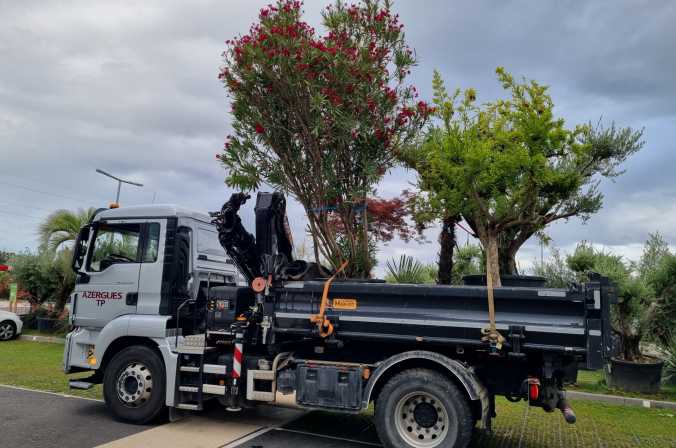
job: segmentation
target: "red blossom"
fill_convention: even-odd
[[[255,125],[255,129],[256,133],[261,134],[265,133],[265,129],[260,123],[256,123]]]

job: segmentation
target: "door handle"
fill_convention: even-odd
[[[130,293],[126,293],[125,303],[129,306],[137,305],[138,299],[138,292],[128,292]]]

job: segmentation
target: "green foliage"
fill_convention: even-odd
[[[35,303],[41,303],[52,298],[58,287],[58,272],[53,264],[53,260],[45,253],[32,253],[27,251],[17,255],[14,267],[13,274],[17,281],[20,289],[27,292],[31,301]]]
[[[672,334],[669,340],[669,342],[665,347],[666,357],[664,366],[663,377],[663,381],[668,384],[672,384],[676,385],[676,336]]]
[[[55,255],[44,249],[35,253],[27,251],[17,255],[14,264],[14,269],[12,273],[18,284],[19,289],[28,293],[28,298],[31,302],[39,304],[49,301],[55,302],[57,310],[61,310],[74,286],[75,278],[70,266],[71,254],[70,250],[65,249],[60,251]]]
[[[669,273],[669,268],[662,263],[668,262],[669,255],[671,255],[668,244],[660,233],[651,233],[646,241],[642,255],[636,267],[639,275],[647,281],[654,285],[661,292],[666,285],[663,281],[668,280],[664,276]],[[661,275],[661,279],[656,278]]]
[[[56,211],[49,215],[39,228],[39,232],[41,245],[54,253],[65,244],[70,242],[74,242],[82,226],[89,223],[95,212],[95,208],[88,208],[75,211],[61,209]]]
[[[559,250],[553,249],[550,258],[534,264],[533,273],[534,275],[544,277],[546,280],[546,286],[553,288],[567,288],[572,283],[578,280],[574,272],[570,269],[566,258],[562,256]]]
[[[407,283],[411,284],[436,283],[437,270],[436,266],[424,264],[412,257],[401,254],[399,260],[391,259],[386,262],[386,268],[387,272],[385,280],[390,283]]]
[[[484,262],[485,263],[483,251],[482,251],[480,246],[473,244],[468,244],[457,247],[453,254],[452,284],[457,285],[463,284],[463,277],[466,275],[479,274],[485,272]]]
[[[363,213],[365,203],[377,183],[393,164],[400,148],[413,139],[431,112],[424,102],[416,102],[416,90],[404,81],[416,62],[413,53],[407,46],[397,16],[390,12],[390,1],[365,0],[351,7],[340,0],[325,10],[323,16],[324,37],[302,20],[301,2],[282,0],[260,11],[258,22],[252,26],[248,34],[227,42],[221,78],[232,100],[234,135],[228,137],[224,152],[217,157],[227,170],[226,184],[244,190],[250,190],[266,184],[290,194],[303,205],[307,214],[317,260],[325,259],[335,268],[344,260],[349,260],[347,275],[362,277],[368,276],[372,263],[369,251],[368,222]],[[336,243],[340,236],[344,244]]]
[[[676,255],[667,252],[662,254],[661,258],[655,264],[655,269],[647,271],[648,281],[654,290],[656,295],[655,314],[651,325],[652,335],[667,348],[673,349],[674,339],[676,332]]]
[[[667,243],[659,233],[650,234],[644,246],[641,257],[636,263],[624,261],[622,257],[603,250],[597,249],[587,242],[580,242],[573,253],[565,258],[555,249],[549,260],[541,264],[535,263],[534,274],[546,277],[548,286],[555,287],[565,287],[572,282],[580,282],[585,280],[588,272],[596,272],[608,277],[615,286],[619,302],[611,308],[611,317],[614,331],[621,337],[625,359],[634,360],[641,356],[639,344],[647,335],[668,348],[671,342],[672,335],[676,333],[676,255],[671,254]]]
[[[420,195],[419,212],[421,219],[438,219],[459,214],[470,224],[488,253],[488,273],[497,270],[497,249],[488,246],[499,241],[500,248],[512,262],[510,269],[515,269],[513,259],[519,247],[531,236],[553,221],[578,216],[585,220],[602,206],[602,196],[598,190],[598,176],[613,177],[619,175],[618,165],[642,147],[642,131],[635,132],[630,129],[617,129],[613,123],[610,127],[583,125],[568,130],[563,119],[554,117],[554,105],[546,87],[534,81],[518,81],[500,66],[496,71],[499,81],[510,97],[479,105],[474,89],[448,93],[439,73],[435,73],[433,82],[434,102],[439,123],[431,126],[421,144],[402,153],[404,162],[418,172],[418,187],[426,194]]]
[[[615,286],[619,302],[611,308],[611,317],[614,331],[621,337],[625,359],[633,361],[641,357],[639,344],[649,331],[656,332],[659,328],[665,335],[672,321],[664,316],[660,317],[660,311],[667,315],[671,312],[668,306],[660,306],[661,301],[655,297],[661,294],[667,296],[668,287],[660,291],[658,278],[668,279],[671,274],[669,264],[670,255],[666,243],[659,234],[652,234],[645,243],[641,259],[636,263],[625,262],[622,257],[603,250],[596,249],[586,241],[578,244],[574,253],[567,257],[566,262],[570,273],[563,272],[561,277],[568,278],[572,275],[579,281],[583,281],[587,272],[593,271],[608,277]],[[660,267],[664,267],[664,272],[660,272]]]

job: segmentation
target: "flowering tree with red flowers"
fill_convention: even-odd
[[[391,11],[390,1],[368,0],[349,6],[341,1],[323,11],[324,36],[319,36],[302,18],[301,2],[284,0],[261,10],[257,21],[246,35],[228,41],[220,76],[232,100],[234,134],[228,137],[219,159],[227,170],[226,184],[248,191],[266,184],[290,194],[305,207],[317,260],[324,259],[335,268],[348,259],[347,276],[367,277],[374,263],[368,250],[373,241],[369,233],[369,214],[365,213],[367,197],[373,194],[375,186],[396,160],[400,149],[414,138],[431,112],[426,103],[419,101],[414,87],[406,84],[405,80],[415,62],[414,54],[405,43],[402,25]]]

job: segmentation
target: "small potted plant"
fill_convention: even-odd
[[[644,256],[638,266],[625,263],[621,257],[601,250],[595,250],[591,245],[581,243],[567,261],[570,269],[578,273],[593,271],[608,277],[616,288],[617,302],[611,307],[611,320],[613,333],[619,342],[617,349],[606,366],[606,381],[609,387],[635,392],[648,393],[657,393],[660,388],[663,364],[662,360],[641,353],[640,343],[648,333],[653,324],[656,312],[655,294],[650,284],[646,270],[640,269],[641,264],[645,262],[645,255],[649,248],[649,242],[644,250]]]

